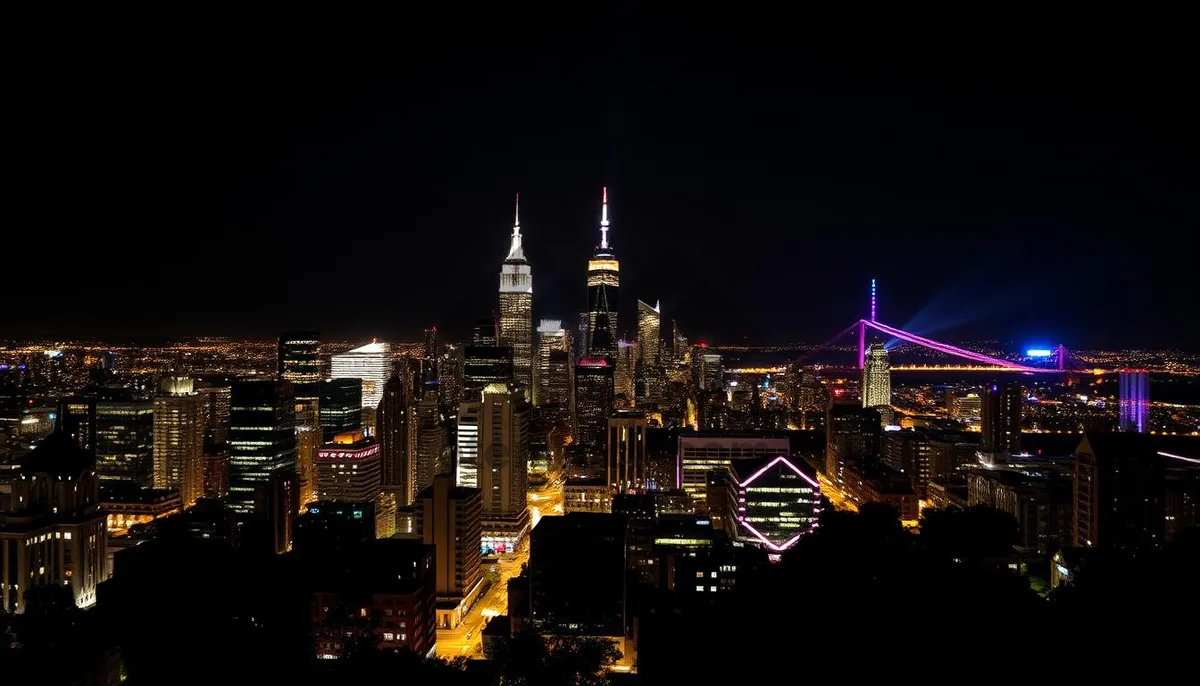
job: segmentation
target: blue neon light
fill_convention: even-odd
[[[1041,358],[1050,357],[1055,353],[1051,350],[1045,349],[1031,349],[1026,351],[1026,355],[1031,358]]]

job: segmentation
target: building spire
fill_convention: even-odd
[[[600,246],[603,250],[608,248],[608,229],[609,225],[608,216],[607,191],[607,187],[605,185],[602,191],[602,216],[600,224],[602,237]]]
[[[510,249],[506,260],[526,260],[523,252],[522,237],[520,233],[519,214],[519,193],[516,193],[516,202],[514,218],[514,224],[511,239]]]

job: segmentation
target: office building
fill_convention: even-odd
[[[635,377],[635,387],[641,391],[635,393],[637,406],[656,406],[662,402],[663,386],[664,382],[661,331],[661,316],[660,303],[656,303],[653,307],[640,300],[637,302],[638,320],[637,361],[640,366],[641,385],[637,386]]]
[[[96,401],[96,429],[95,442],[96,470],[102,481],[113,480],[131,481],[145,487],[153,485],[154,407],[151,401],[133,400],[129,393],[122,392]]]
[[[1021,449],[1021,430],[1023,395],[1022,388],[1016,384],[1001,385],[990,385],[982,397],[981,442],[981,451],[985,456],[1008,455],[1019,453]]]
[[[871,472],[879,467],[880,442],[882,433],[880,413],[874,408],[865,408],[849,403],[836,403],[827,410],[825,424],[826,430],[825,475],[836,484],[844,484],[852,471],[861,474]]]
[[[309,331],[296,331],[282,333],[278,339],[277,358],[277,379],[290,382],[293,386],[294,396],[298,404],[308,401],[315,401],[319,395],[318,385],[322,380],[319,353],[320,333]]]
[[[435,476],[443,474],[453,476],[449,460],[450,455],[446,445],[447,433],[440,408],[435,397],[426,397],[415,407],[417,436],[415,452],[416,474],[415,491],[419,492],[432,484]]]
[[[192,379],[184,377],[170,377],[163,383],[161,394],[153,400],[153,485],[155,489],[173,489],[179,492],[183,508],[191,507],[204,493],[203,474],[204,467],[203,454],[205,424],[200,396],[194,392]]]
[[[294,406],[287,383],[270,380],[241,380],[234,383],[231,389],[229,457],[229,506],[239,512],[248,513],[254,511],[254,489],[268,482],[272,473],[279,469],[294,474],[296,467],[296,446]]]
[[[607,433],[606,486],[614,493],[638,492],[647,487],[647,456],[646,433],[648,424],[646,415],[642,412],[625,410],[616,412],[609,418]]]
[[[319,421],[321,432],[321,443],[331,442],[336,435],[362,428],[362,380],[357,378],[343,378],[324,381],[319,384]]]
[[[499,345],[511,348],[513,357],[513,381],[523,390],[532,395],[533,390],[533,343],[532,310],[533,289],[531,268],[525,258],[519,221],[519,196],[509,250],[501,268],[499,288],[499,314],[498,323]]]
[[[61,399],[57,408],[57,429],[72,439],[87,455],[96,456],[96,420],[97,410],[95,397],[76,396]]]
[[[598,513],[572,513],[562,516],[545,516],[533,531],[529,564],[530,612],[533,629],[544,635],[571,635],[625,637],[626,526],[624,517]]]
[[[205,418],[205,426],[206,436],[218,443],[226,443],[229,438],[231,386],[202,386],[194,389],[202,398],[201,402]]]
[[[555,352],[564,352],[569,365],[570,353],[570,339],[560,320],[541,320],[537,330],[538,335],[537,362],[535,366],[535,381],[533,399],[534,405],[538,407],[550,404],[558,404],[569,405],[569,400],[560,392],[564,385],[560,376],[562,371],[556,367],[552,372],[551,355]],[[569,366],[566,371],[567,382],[569,386],[570,370]]]
[[[1149,430],[1149,410],[1150,406],[1149,389],[1149,372],[1142,370],[1122,370],[1119,374],[1119,430],[1123,432],[1144,433]]]
[[[386,384],[377,412],[377,427],[376,434],[378,438],[383,489],[396,495],[397,506],[406,507],[412,504],[412,498],[416,491],[416,463],[411,450],[410,433],[416,430],[413,420],[411,399],[399,374],[394,372]]]
[[[478,427],[477,483],[480,490],[484,525],[483,550],[489,553],[503,553],[512,551],[528,530],[529,514],[527,500],[527,473],[529,457],[531,408],[522,391],[501,385],[486,387],[483,393]]]
[[[697,509],[702,511],[706,509],[707,474],[711,471],[727,472],[735,462],[760,458],[791,455],[790,441],[786,435],[754,432],[698,431],[682,430],[678,439],[677,462],[677,484],[692,500]]]
[[[361,407],[369,410],[373,414],[382,397],[384,387],[393,372],[393,360],[391,344],[374,342],[332,357],[331,377],[335,380],[349,378],[362,379],[362,394]]]
[[[869,408],[891,407],[891,386],[889,357],[883,343],[872,343],[866,355],[862,375],[862,386],[861,391],[863,407]]]
[[[610,361],[601,357],[589,357],[581,360],[575,368],[575,405],[576,427],[575,444],[598,447],[603,446],[608,417],[612,414],[613,404],[614,368]]]
[[[79,445],[79,439],[58,430],[46,438],[22,462],[19,478],[12,481],[13,494],[11,512],[0,514],[0,592],[0,611],[18,614],[25,612],[25,591],[31,587],[53,586],[66,589],[77,606],[88,607],[95,603],[97,586],[108,578],[107,534],[106,517],[99,507],[99,484],[92,456]]]
[[[352,502],[374,501],[381,490],[380,446],[373,438],[365,437],[361,430],[336,436],[334,441],[323,446],[318,450],[316,466],[318,500],[324,501],[333,500]]]
[[[509,384],[513,379],[513,351],[511,347],[472,345],[465,348],[463,356],[463,401],[474,402],[478,400],[484,388],[491,384]]]
[[[482,402],[464,402],[459,407],[457,416],[455,482],[459,486],[474,488],[479,488],[478,466],[478,459]]]
[[[770,553],[779,553],[792,547],[800,538],[816,529],[822,508],[820,485],[816,474],[805,461],[782,456],[731,461],[727,493],[729,511],[734,513],[738,525],[736,537],[763,547]]]
[[[636,402],[635,389],[635,374],[638,360],[636,343],[622,339],[617,344],[617,352],[614,369],[614,407],[622,409],[629,409],[634,407]]]
[[[432,484],[419,493],[417,511],[417,528],[424,544],[433,546],[435,554],[436,590],[438,601],[438,628],[457,628],[482,588],[481,556],[482,526],[481,492],[477,489],[455,486],[451,475],[441,474],[434,477]]]

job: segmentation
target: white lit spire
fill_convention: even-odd
[[[608,248],[608,229],[609,225],[608,216],[607,193],[607,187],[604,185],[602,193],[602,217],[600,222],[602,238],[600,246],[603,250]]]
[[[506,260],[525,260],[522,243],[522,237],[520,233],[519,214],[519,192],[516,195],[516,202],[513,231],[511,239],[510,249]]]

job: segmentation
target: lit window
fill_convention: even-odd
[[[699,585],[697,586],[696,587],[696,591],[699,592],[704,592],[704,587],[703,585]]]
[[[710,592],[717,592],[717,587],[715,586],[711,586],[710,588]]]
[[[711,578],[717,578],[718,574],[716,571],[712,571],[714,572],[711,572]]]
[[[67,540],[71,540],[72,538],[72,533],[70,532],[65,532],[63,537]]]
[[[390,632],[385,632],[383,635],[383,640],[386,641],[393,641],[394,639],[394,634]]]
[[[699,578],[703,578],[703,571],[697,571],[696,573],[696,577]]]

